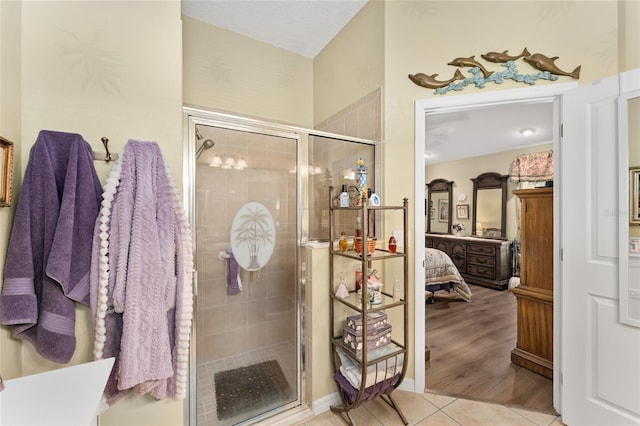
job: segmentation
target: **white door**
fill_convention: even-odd
[[[562,249],[560,302],[562,307],[561,332],[560,367],[562,421],[569,425],[619,425],[640,424],[640,329],[619,323],[618,240],[618,157],[617,108],[619,85],[616,75],[567,92],[562,97],[563,138],[561,144],[561,162],[559,182],[560,208],[560,244]]]

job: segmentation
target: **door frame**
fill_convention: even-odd
[[[561,94],[578,86],[578,82],[569,82],[514,89],[488,91],[466,95],[422,99],[415,102],[414,166],[415,172],[414,196],[416,201],[424,198],[425,170],[424,160],[426,136],[426,113],[451,108],[471,108],[509,102],[524,102],[539,99],[549,98],[553,100],[553,148],[556,155],[560,155]],[[562,301],[560,291],[560,234],[560,200],[562,196],[558,182],[561,174],[554,171],[556,185],[554,200],[554,263],[559,266],[554,269],[554,324],[553,328],[554,340],[554,367],[553,390],[554,407],[559,413],[561,406],[560,396],[561,346],[560,324]],[[425,281],[424,261],[420,262],[417,250],[414,265],[415,286],[414,303],[415,320],[414,324],[415,340],[414,357],[414,392],[423,393],[425,389],[425,325],[424,289],[418,284]],[[422,203],[416,202],[414,206],[414,247],[424,247],[425,228]],[[555,160],[556,167],[561,163]]]

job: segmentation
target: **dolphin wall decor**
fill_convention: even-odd
[[[436,78],[439,74],[426,75],[425,73],[409,74],[408,76],[416,85],[421,86],[427,88],[431,88],[435,89],[445,87],[454,81],[458,80],[462,80],[465,78],[460,70],[456,68],[454,75],[451,79],[442,81],[440,80],[436,80]]]
[[[481,55],[481,57],[487,61],[497,63],[504,63],[508,61],[514,61],[520,58],[525,57],[531,55],[525,46],[523,51],[520,55],[514,56],[510,56],[506,53],[509,52],[506,50],[502,52],[489,52]]]
[[[485,79],[495,72],[491,71],[488,71],[484,66],[474,59],[476,55],[474,55],[467,58],[459,57],[448,63],[447,65],[451,65],[461,67],[475,67],[479,68]]]
[[[523,60],[535,68],[541,71],[546,71],[552,74],[563,76],[567,76],[571,77],[575,79],[579,79],[580,72],[581,70],[581,66],[579,66],[572,72],[566,72],[559,69],[555,64],[555,62],[559,57],[556,56],[551,58],[539,53],[534,54],[523,58]]]
[[[480,55],[485,61],[499,64],[507,69],[503,71],[490,71],[475,59],[475,55],[468,57],[458,57],[446,64],[458,67],[468,67],[472,77],[465,78],[458,68],[451,79],[445,80],[437,80],[438,74],[429,75],[424,73],[408,74],[409,79],[418,86],[435,89],[437,94],[444,94],[451,90],[461,90],[470,84],[483,89],[487,81],[499,84],[508,79],[533,85],[537,79],[557,80],[559,76],[566,76],[576,79],[580,77],[581,65],[571,72],[566,72],[554,65],[558,57],[549,57],[540,53],[530,54],[526,46],[519,55],[509,55],[507,49],[501,52],[493,51]],[[522,74],[517,71],[515,61],[521,58],[540,73],[532,74]],[[457,84],[455,80],[463,80]]]

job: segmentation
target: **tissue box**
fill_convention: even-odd
[[[383,312],[375,312],[367,314],[367,329],[368,331],[379,328],[387,324],[387,314]],[[347,317],[347,327],[353,330],[353,331],[361,333],[363,328],[362,326],[363,316],[360,314]]]
[[[356,353],[358,355],[362,353],[364,339],[366,340],[367,350],[375,349],[386,345],[391,342],[391,332],[392,328],[390,324],[385,324],[377,328],[372,328],[367,330],[367,335],[363,336],[361,331],[356,331],[349,327],[345,327],[343,330],[343,342],[344,346]]]

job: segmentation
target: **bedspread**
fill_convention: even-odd
[[[470,289],[460,274],[454,263],[446,253],[437,249],[425,248],[425,291],[427,286],[449,283],[451,283],[455,292],[462,297],[465,301],[470,302],[472,297]]]

